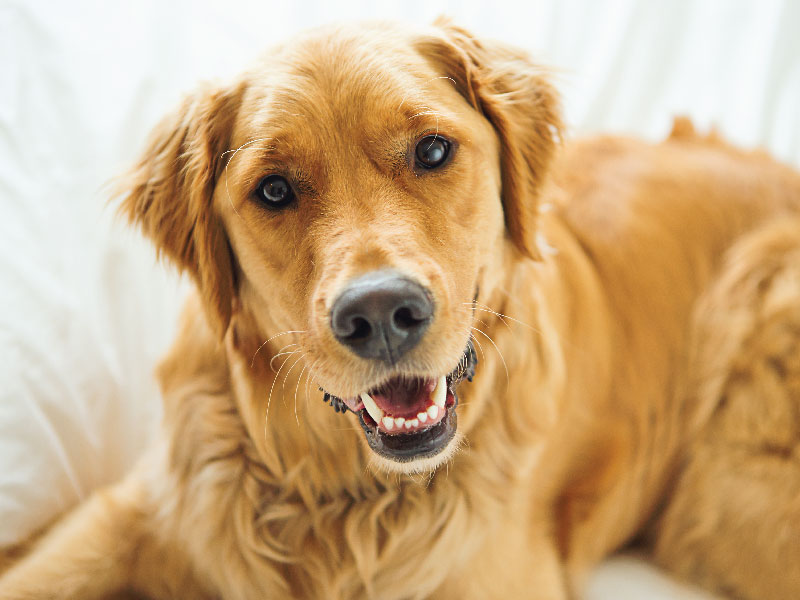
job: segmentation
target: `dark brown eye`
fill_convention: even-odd
[[[418,142],[415,151],[416,164],[421,167],[427,169],[433,169],[442,166],[446,161],[450,152],[450,143],[445,139],[438,135],[431,135],[423,138]]]
[[[271,208],[281,208],[291,203],[294,198],[294,193],[288,181],[282,176],[273,174],[266,177],[260,182],[257,191],[257,195],[260,200]]]

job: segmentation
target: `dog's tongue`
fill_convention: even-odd
[[[413,417],[421,411],[426,410],[430,403],[429,399],[437,383],[436,379],[422,379],[404,380],[400,378],[395,378],[369,394],[379,408],[386,414],[396,417]]]

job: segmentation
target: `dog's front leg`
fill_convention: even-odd
[[[523,599],[528,600],[569,600],[573,597],[568,588],[564,567],[555,545],[547,534],[525,534],[525,527],[514,526],[495,531],[484,548],[476,552],[463,568],[452,574],[431,598],[461,600]]]
[[[98,491],[61,521],[36,544],[30,554],[0,577],[0,600],[71,599],[89,600],[106,597],[126,587],[137,550],[142,540],[144,515],[139,504],[141,493],[136,481],[128,480],[113,487]]]

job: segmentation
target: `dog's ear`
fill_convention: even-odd
[[[132,171],[119,181],[120,211],[132,223],[138,223],[145,235],[154,242],[160,255],[166,255],[183,271],[189,272],[198,285],[210,323],[222,338],[231,316],[235,287],[231,253],[227,237],[220,219],[214,211],[212,199],[217,179],[224,164],[223,154],[229,147],[232,131],[244,90],[241,85],[231,89],[204,88],[185,99],[177,111],[164,118],[153,131],[144,153]]]
[[[486,117],[496,130],[501,146],[502,192],[506,224],[512,241],[522,253],[533,258],[539,258],[535,237],[538,193],[562,132],[559,97],[541,69],[534,64],[523,51],[495,42],[479,41],[466,31],[440,18],[433,24],[443,33],[418,40],[417,50],[455,83],[459,91],[472,106]]]

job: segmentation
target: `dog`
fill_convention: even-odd
[[[357,598],[400,599],[576,598],[590,566],[634,540],[650,551],[654,561],[679,577],[736,599],[797,599],[800,587],[800,174],[757,151],[742,151],[678,118],[668,139],[655,145],[620,137],[563,140],[558,97],[545,71],[513,47],[485,41],[442,19],[427,29],[385,24],[328,27],[303,34],[270,52],[231,85],[203,86],[157,127],[141,159],[122,183],[121,211],[196,283],[174,345],[157,370],[165,404],[161,433],[127,478],[97,493],[47,531],[0,579],[1,600],[102,598],[125,592],[155,599]]]

